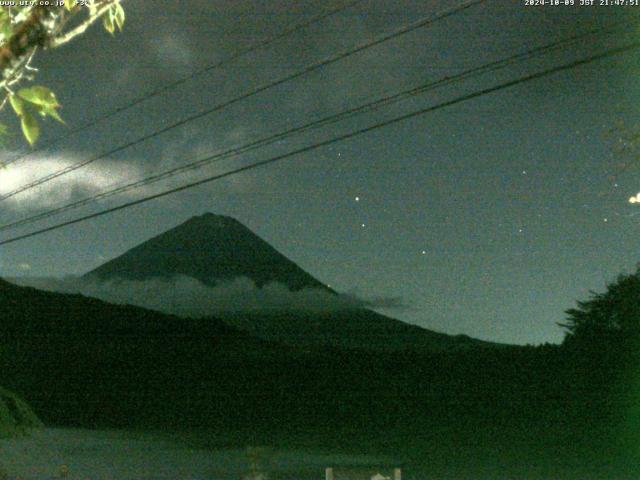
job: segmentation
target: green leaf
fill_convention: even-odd
[[[66,10],[70,12],[74,7],[75,5],[75,1],[77,0],[65,0],[65,4],[64,5]]]
[[[24,104],[23,100],[16,95],[14,94],[9,94],[9,100],[12,107],[15,112],[18,116],[22,116],[24,112]]]
[[[107,30],[110,34],[114,34],[115,28],[113,17],[111,14],[111,9],[107,14],[103,15],[103,23],[105,30]]]
[[[24,111],[21,117],[21,125],[23,133],[25,137],[31,146],[33,146],[39,137],[40,131],[39,125],[37,121],[28,111]]]
[[[59,114],[57,110],[56,111],[57,106],[47,106],[32,104],[31,106],[41,117],[45,118],[49,116],[53,118],[59,122],[64,124],[65,123]]]
[[[122,31],[125,20],[125,12],[121,4],[119,2],[114,5],[113,10],[113,19],[119,30]]]
[[[53,107],[43,107],[42,111],[44,114],[49,116],[53,118],[57,121],[63,124],[65,124],[64,120],[61,118],[57,110]]]
[[[55,108],[59,106],[59,104],[54,93],[49,89],[43,86],[31,86],[33,87],[24,88],[18,91],[18,95],[23,99],[28,101],[36,105]]]

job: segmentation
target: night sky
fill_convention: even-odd
[[[59,276],[84,273],[144,240],[206,211],[235,217],[307,271],[337,290],[367,297],[399,298],[403,306],[382,312],[437,331],[511,343],[560,342],[565,310],[638,263],[639,207],[627,201],[640,190],[640,169],[620,167],[634,158],[613,155],[616,133],[607,133],[619,121],[632,128],[640,117],[640,54],[637,50],[478,98],[274,164],[100,218],[0,247],[0,276]],[[124,32],[113,37],[97,25],[76,41],[56,51],[38,53],[33,65],[41,69],[36,82],[51,87],[59,97],[67,127],[49,124],[34,154],[0,171],[0,193],[10,191],[26,182],[136,138],[339,52],[459,3],[452,1],[369,0],[275,44],[203,75],[48,149],[52,140],[117,107],[228,56],[289,26],[341,4],[335,1],[161,0],[124,2],[127,16]],[[5,223],[201,157],[392,93],[585,31],[640,15],[640,7],[527,7],[522,0],[489,0],[478,6],[260,94],[0,204],[0,224]],[[448,86],[391,107],[296,137],[255,152],[24,228],[0,233],[0,240],[192,180],[265,158],[514,78],[637,40],[638,23],[624,34],[595,37],[546,56],[493,73]],[[3,154],[8,160],[27,148],[17,132]]]

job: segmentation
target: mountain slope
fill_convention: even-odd
[[[430,398],[437,382],[445,384],[464,372],[454,355],[424,356],[311,347],[302,349],[256,339],[214,318],[184,319],[132,306],[118,306],[82,296],[40,291],[30,287],[19,287],[0,279],[0,383],[21,395],[45,423],[52,425],[95,427],[211,428],[222,434],[249,437],[256,432],[269,435],[279,432],[288,437],[303,434],[341,435],[344,429],[359,433],[362,425],[372,425],[395,418],[405,423],[409,400],[424,408],[418,397]],[[403,389],[406,399],[399,410],[398,398],[385,396],[390,389]],[[455,383],[450,393],[452,399],[457,397],[457,385],[468,385],[463,380]],[[463,355],[475,358],[478,353],[469,351]]]
[[[247,277],[260,287],[271,282],[277,282],[287,286],[290,290],[299,290],[306,287],[328,288],[299,267],[235,219],[208,213],[201,216],[193,217],[184,223],[143,243],[88,273],[84,276],[102,279],[121,278],[131,280],[143,280],[156,277],[169,278],[181,275],[192,277],[208,285],[214,285],[221,280],[228,280],[239,277]]]
[[[165,279],[183,275],[193,277],[208,285],[215,285],[220,281],[247,276],[259,286],[275,281],[294,291],[306,288],[319,288],[328,295],[327,304],[334,292],[293,263],[235,219],[209,214],[196,217],[137,246],[85,275],[87,279],[113,280],[117,279],[144,280],[159,278]],[[298,306],[294,308],[238,310],[224,312],[216,311],[216,315],[231,325],[264,339],[295,345],[366,349],[381,351],[404,351],[409,350],[434,352],[492,346],[496,345],[467,337],[441,334],[382,315],[365,308],[319,308],[315,304],[313,309]],[[144,305],[143,298],[137,304]]]
[[[226,323],[259,338],[302,347],[327,346],[338,348],[368,350],[383,352],[406,351],[438,353],[480,348],[500,347],[502,345],[485,342],[462,335],[454,336],[436,332],[402,322],[367,309],[353,309],[322,312],[300,311],[287,311],[258,313],[236,312],[226,314],[221,317]]]

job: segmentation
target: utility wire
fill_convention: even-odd
[[[574,43],[585,38],[595,35],[617,33],[621,24],[617,23],[613,25],[588,31],[510,56],[506,58],[472,68],[450,77],[444,77],[439,80],[425,83],[417,87],[394,94],[339,113],[324,117],[297,127],[250,142],[241,146],[231,148],[225,151],[211,155],[193,162],[173,168],[83,199],[72,202],[53,209],[0,226],[0,232],[51,217],[76,208],[148,185],[179,174],[206,166],[274,143],[278,141],[306,131],[345,120],[364,113],[379,109],[440,87],[501,69]]]
[[[9,198],[90,164],[98,160],[119,152],[173,129],[198,119],[262,92],[282,84],[339,61],[353,55],[448,17],[454,15],[475,5],[482,3],[488,0],[468,0],[453,8],[446,10],[424,19],[420,20],[375,40],[363,44],[313,64],[299,71],[266,84],[206,110],[176,122],[168,126],[108,151],[99,155],[66,167],[0,196],[0,202]]]
[[[635,42],[627,45],[607,50],[601,53],[525,76],[455,98],[437,105],[421,109],[354,131],[283,154],[279,155],[223,173],[207,177],[187,184],[154,194],[94,213],[63,222],[22,235],[0,241],[0,246],[8,244],[95,218],[195,187],[260,167],[275,163],[304,153],[377,130],[392,124],[413,118],[460,103],[511,87],[590,63],[640,48],[640,42]]]
[[[213,70],[221,68],[243,56],[263,48],[279,40],[306,28],[327,18],[350,8],[364,0],[353,0],[333,9],[286,29],[279,33],[261,42],[256,43],[238,51],[230,56],[196,71],[184,77],[152,91],[86,123],[70,132],[55,139],[50,144],[28,152],[2,163],[4,167],[40,151],[57,145],[63,141],[102,122],[136,106],[150,99],[183,85],[189,81]]]

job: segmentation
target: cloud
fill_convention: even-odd
[[[125,162],[102,159],[101,161],[74,171],[24,191],[6,200],[6,204],[13,210],[32,210],[51,207],[53,205],[93,194],[137,176],[140,169],[131,162]],[[48,175],[62,170],[89,158],[90,153],[84,155],[66,153],[50,156],[30,155],[26,158],[0,169],[0,195],[5,195],[39,180]],[[9,153],[6,158],[11,159],[17,155]]]
[[[199,317],[211,315],[220,315],[226,312],[261,312],[291,310],[299,310],[325,312],[362,308],[398,308],[403,306],[399,299],[377,297],[369,299],[364,299],[352,294],[334,294],[318,288],[310,288],[297,291],[292,291],[282,284],[271,283],[259,288],[250,279],[242,277],[210,287],[193,278],[185,276],[178,276],[171,279],[151,279],[143,281],[117,280],[104,281],[83,279],[78,277],[52,278],[22,277],[10,280],[17,284],[60,293],[77,293],[96,298],[115,304],[130,304],[181,316]]]

